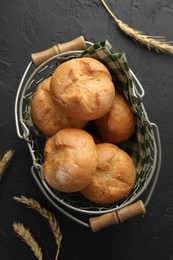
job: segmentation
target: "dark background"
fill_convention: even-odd
[[[35,259],[33,254],[27,246],[13,232],[12,225],[14,221],[23,222],[25,226],[29,227],[35,238],[42,248],[44,259],[50,260],[54,259],[56,248],[54,238],[46,221],[37,213],[14,201],[11,197],[23,195],[37,199],[44,207],[53,212],[59,220],[63,236],[62,244],[59,259],[64,260],[72,259],[79,260],[97,259],[102,260],[124,260],[128,259],[137,260],[169,260],[173,259],[173,175],[172,168],[173,140],[172,136],[173,124],[172,114],[173,88],[173,56],[149,50],[145,47],[140,47],[132,40],[120,31],[116,24],[104,8],[99,0],[29,0],[0,0],[0,150],[1,154],[11,148],[15,150],[15,155],[8,169],[0,187],[0,259],[10,260],[15,259]],[[17,137],[14,118],[14,105],[16,93],[20,80],[28,63],[31,59],[30,54],[50,47],[56,43],[68,41],[80,35],[84,35],[85,39],[96,42],[107,38],[116,50],[125,52],[130,66],[142,84],[146,92],[144,102],[150,120],[159,126],[162,144],[162,164],[159,179],[155,191],[147,208],[146,216],[133,219],[119,226],[110,227],[95,234],[90,230],[72,221],[53,208],[38,188],[30,173],[32,162],[26,143]],[[117,17],[133,27],[150,35],[164,35],[167,40],[173,40],[173,0],[106,0],[108,4]]]

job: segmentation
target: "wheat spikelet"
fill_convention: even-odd
[[[58,259],[61,244],[62,236],[59,225],[56,220],[55,216],[50,212],[43,207],[35,200],[31,198],[27,198],[24,196],[20,196],[22,197],[13,197],[15,200],[24,204],[33,209],[34,209],[45,218],[47,219],[53,233],[55,238],[56,243],[58,247],[57,249],[56,258],[54,259]]]
[[[23,224],[24,223],[15,223],[15,221],[13,224],[13,228],[16,234],[18,234],[29,247],[30,247],[37,259],[42,260],[43,256],[42,255],[41,249],[37,243],[34,239],[32,235],[29,230],[30,229],[25,228]]]
[[[100,0],[109,13],[113,18],[121,30],[126,34],[132,38],[138,43],[141,45],[144,45],[148,47],[148,49],[154,49],[159,52],[160,51],[164,52],[165,53],[173,54],[173,46],[168,43],[173,43],[170,41],[171,42],[166,42],[163,37],[159,36],[154,37],[154,36],[145,35],[141,32],[132,28],[127,24],[123,22],[114,15],[116,14],[113,13],[105,2],[104,0]]]
[[[1,179],[3,175],[3,174],[7,168],[13,156],[14,152],[15,151],[9,150],[8,151],[7,150],[1,158],[0,161],[0,181]]]

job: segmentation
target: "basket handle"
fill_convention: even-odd
[[[90,226],[93,232],[96,232],[106,227],[111,225],[123,223],[125,221],[133,217],[146,214],[146,210],[144,205],[142,201],[140,200],[132,204],[122,208],[116,211],[99,216],[90,218],[89,219]]]
[[[37,67],[45,61],[51,57],[52,57],[55,55],[65,52],[75,50],[83,50],[87,49],[85,40],[83,36],[80,36],[70,41],[63,43],[58,44],[46,50],[40,51],[42,52],[32,53],[31,56],[32,60],[36,67]]]

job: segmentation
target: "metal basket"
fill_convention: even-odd
[[[144,197],[144,205],[147,206],[154,190],[159,174],[161,159],[161,147],[158,128],[156,124],[150,122],[143,104],[142,99],[144,95],[144,90],[140,83],[132,71],[129,71],[132,81],[132,89],[135,99],[135,110],[139,107],[142,112],[142,123],[139,117],[138,119],[139,123],[144,125],[143,129],[146,133],[146,137],[144,151],[147,150],[147,160],[145,157],[145,165],[143,162],[139,164],[138,160],[140,160],[139,155],[137,157],[134,145],[130,155],[137,161],[138,173],[138,177],[134,188],[128,197],[114,204],[108,205],[99,205],[92,203],[87,200],[79,193],[68,193],[68,194],[59,192],[51,188],[46,182],[42,173],[43,153],[46,137],[37,130],[32,123],[30,116],[30,104],[32,96],[40,82],[52,74],[56,67],[63,62],[67,60],[81,55],[83,52],[82,50],[70,51],[53,56],[36,68],[32,61],[29,63],[22,78],[17,92],[15,104],[15,117],[17,133],[20,138],[25,140],[28,146],[33,162],[31,169],[32,175],[42,192],[45,196],[53,205],[57,209],[73,220],[89,228],[88,217],[99,216],[113,212],[118,212],[122,209],[136,202],[139,198]],[[129,152],[129,146],[123,147],[122,148]],[[87,46],[89,47],[93,45],[92,43],[86,42]]]

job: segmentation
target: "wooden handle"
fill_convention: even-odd
[[[46,50],[36,53],[32,53],[31,56],[32,60],[36,67],[37,67],[45,61],[51,57],[60,53],[61,53],[74,50],[85,50],[86,48],[86,44],[83,36],[79,36],[79,37],[72,40],[68,42],[64,43],[62,43],[55,45],[52,47]]]
[[[115,224],[119,224],[119,220],[117,215],[116,212],[110,212],[112,213],[108,213],[100,216],[89,218],[89,222],[92,230],[94,231],[92,232],[96,232],[108,226],[110,226]]]
[[[99,216],[91,218],[89,220],[90,225],[93,232],[96,232],[104,228],[114,224],[119,224],[133,217],[146,214],[146,210],[144,205],[142,201],[140,200],[136,202],[135,203],[120,209],[120,210],[109,213]]]

